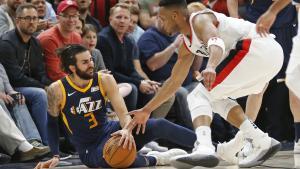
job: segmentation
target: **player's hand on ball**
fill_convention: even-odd
[[[123,145],[123,148],[127,148],[127,146],[130,151],[134,146],[135,148],[135,142],[131,132],[132,131],[127,129],[123,128],[125,129],[119,130],[111,134],[111,136],[121,135],[121,138],[118,144],[119,146]]]
[[[47,161],[43,162],[39,162],[38,165],[33,169],[50,169],[54,168],[58,165],[59,161],[59,157],[53,157],[53,158]]]
[[[141,130],[143,135],[145,132],[146,127],[146,123],[149,118],[150,114],[150,112],[147,112],[142,109],[138,109],[138,110],[131,111],[129,114],[134,116],[129,125],[134,127],[132,128],[135,128],[137,125],[136,134],[139,134]]]
[[[213,83],[214,83],[216,78],[216,74],[215,69],[211,67],[207,67],[206,69],[202,71],[203,81],[204,79],[204,85],[209,92],[212,88]]]

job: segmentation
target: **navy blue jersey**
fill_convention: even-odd
[[[68,76],[58,81],[60,85],[63,92],[63,100],[61,104],[61,116],[64,123],[65,128],[69,135],[71,141],[77,149],[77,150],[81,150],[91,146],[100,139],[104,137],[106,129],[107,122],[106,109],[106,102],[105,93],[101,84],[101,73],[95,73],[93,77],[85,88],[81,88],[75,85]]]
[[[271,6],[274,1],[272,0],[253,0],[252,3],[247,6],[247,12],[246,14],[245,19],[251,22],[256,23],[257,19]],[[280,11],[273,25],[272,24],[272,28],[279,28],[286,27],[295,23],[297,16],[296,8],[290,2],[284,9]]]

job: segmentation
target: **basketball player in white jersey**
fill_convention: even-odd
[[[299,81],[300,73],[300,27],[298,26],[298,33],[293,39],[293,48],[290,57],[289,63],[286,72],[286,77],[285,81],[290,90],[290,108],[292,112],[294,119],[295,136],[295,140],[294,153],[300,153],[300,96],[300,79]],[[274,2],[264,14],[258,19],[256,27],[258,33],[264,36],[269,33],[269,31],[276,18],[277,14],[287,5],[292,1],[290,0],[279,0]],[[294,3],[298,9],[298,24],[300,23],[300,13],[299,9],[300,5],[300,0],[293,0],[293,4]]]
[[[246,157],[239,160],[239,165],[243,167],[251,167],[262,163],[277,152],[280,147],[280,143],[263,132],[251,123],[245,116],[241,107],[232,99],[252,94],[260,93],[271,78],[272,79],[279,71],[283,62],[283,52],[280,45],[270,36],[262,38],[256,33],[254,24],[243,20],[226,17],[227,16],[207,10],[188,15],[186,0],[161,0],[160,3],[159,17],[162,21],[167,32],[171,34],[179,31],[183,36],[184,42],[179,51],[179,57],[176,64],[173,69],[171,77],[166,81],[161,89],[151,101],[141,109],[131,112],[134,116],[132,123],[133,126],[137,126],[137,132],[145,130],[145,124],[151,112],[174,93],[184,80],[193,61],[195,55],[202,57],[210,57],[205,70],[202,73],[204,86],[200,83],[189,96],[188,101],[197,137],[194,151],[188,155],[173,158],[173,166],[180,168],[190,168],[196,166],[213,167],[218,164],[211,142],[209,126],[198,126],[205,121],[210,124],[212,117],[212,111],[218,113],[225,119],[240,130],[241,137],[251,140],[254,147],[253,152]],[[231,154],[233,157],[225,157],[226,159],[233,158],[237,152],[241,149],[241,143],[243,139],[235,139],[235,141],[222,148],[226,155]]]

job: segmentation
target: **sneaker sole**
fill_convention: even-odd
[[[195,166],[210,167],[210,168],[213,167],[217,166],[219,162],[219,160],[216,156],[212,155],[204,155],[206,156],[197,155],[197,158],[191,159],[193,158],[186,157],[182,157],[175,159],[170,162],[173,167],[183,169],[189,169],[195,167]]]
[[[279,151],[281,147],[281,143],[276,140],[272,138],[271,142],[271,146],[262,157],[261,157],[255,162],[254,162],[247,164],[240,164],[239,167],[244,168],[248,168],[253,167],[259,165],[263,163],[268,159],[273,156]]]

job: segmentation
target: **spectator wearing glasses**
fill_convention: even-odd
[[[81,38],[79,34],[75,30],[76,25],[79,19],[78,4],[74,1],[69,0],[65,0],[60,2],[57,9],[57,14],[58,24],[53,27],[41,33],[38,38],[44,51],[45,57],[46,69],[48,77],[52,80],[55,81],[62,78],[66,76],[66,73],[63,72],[60,67],[60,60],[56,53],[56,49],[63,47],[69,44],[81,44]]]
[[[0,35],[1,35],[6,32],[15,28],[15,22],[16,10],[19,5],[25,2],[25,0],[7,0],[4,4],[0,6]]]
[[[43,56],[39,42],[31,35],[36,31],[38,20],[37,9],[31,4],[26,3],[19,6],[16,12],[16,29],[14,29],[1,36],[0,41],[0,60],[6,71],[11,84],[15,89],[16,91],[20,92],[25,96],[27,105],[31,114],[31,115],[35,122],[44,144],[47,145],[48,140],[47,139],[46,127],[47,117],[47,99],[45,89],[51,82],[46,75],[43,60]]]

